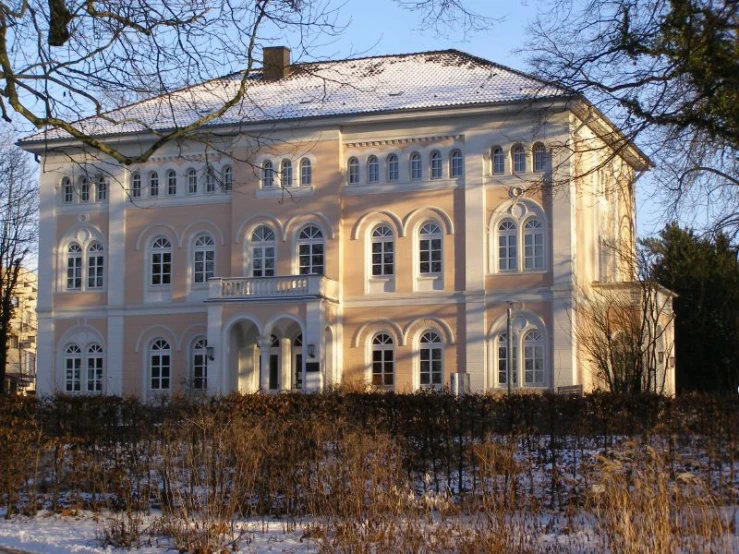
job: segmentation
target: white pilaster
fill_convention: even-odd
[[[107,324],[107,382],[104,394],[122,396],[124,392],[123,387],[124,331],[124,317],[121,315],[113,315],[109,314]]]
[[[207,385],[207,391],[209,395],[227,394],[233,391],[229,390],[228,367],[228,363],[229,357],[228,353],[229,339],[225,332],[222,332],[222,305],[212,303],[208,305],[207,328],[207,344],[214,347],[213,358],[215,359],[207,361],[208,376]]]
[[[260,352],[260,375],[259,380],[261,393],[269,391],[270,357],[270,337],[260,337],[258,341]]]
[[[291,371],[292,367],[292,346],[290,338],[280,338],[280,391],[290,391],[292,387]]]
[[[56,380],[55,333],[53,316],[48,314],[38,314],[38,331],[37,350],[37,366],[36,389],[38,396],[48,396],[56,393]],[[45,284],[50,287],[50,281]]]
[[[306,371],[305,390],[309,392],[314,392],[322,390],[328,378],[324,375],[326,366],[325,353],[325,316],[322,301],[318,300],[307,301],[306,312],[306,331],[304,335],[304,343],[308,352],[307,345],[313,344],[315,348],[314,358],[309,357],[305,360],[307,364],[318,362],[320,365],[320,370],[318,374]]]
[[[44,172],[45,159],[40,166],[39,189],[39,228],[37,315],[38,321],[37,350],[37,394],[41,396],[53,394],[56,390],[56,371],[57,359],[55,351],[57,339],[55,335],[53,303],[56,269],[56,209],[57,195],[56,180],[61,175],[54,172]]]

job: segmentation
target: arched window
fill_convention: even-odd
[[[431,179],[440,179],[442,176],[442,157],[439,151],[435,151],[431,153],[430,160],[430,175]]]
[[[528,219],[524,226],[524,257],[526,270],[539,270],[544,269],[544,235],[542,223],[537,219]]]
[[[422,164],[421,155],[417,152],[413,152],[410,157],[410,174],[411,180],[420,180],[422,177]]]
[[[103,392],[103,387],[104,361],[103,349],[99,344],[92,344],[87,349],[85,388],[87,392]]]
[[[149,197],[158,197],[159,193],[159,177],[158,172],[152,171],[149,175]]]
[[[158,338],[153,341],[149,349],[148,355],[149,365],[150,387],[151,391],[164,391],[169,390],[170,386],[171,356],[171,351],[169,343],[165,339]]]
[[[392,389],[394,382],[394,344],[392,338],[388,335],[384,333],[380,333],[373,338],[372,345],[372,385],[378,387],[388,389]]]
[[[532,149],[533,159],[533,170],[536,172],[541,172],[545,171],[546,167],[546,150],[545,146],[541,143],[535,143]]]
[[[65,392],[81,392],[81,386],[82,350],[76,345],[70,345],[66,348],[65,355]]]
[[[233,172],[231,166],[225,166],[222,171],[223,177],[223,191],[231,191],[233,186]]]
[[[188,168],[186,175],[188,187],[188,194],[197,194],[198,185],[198,181],[197,172],[194,168]]]
[[[372,276],[390,276],[394,274],[394,234],[390,227],[386,225],[380,225],[373,230],[371,240],[372,244],[371,249],[371,254]]]
[[[71,243],[67,249],[67,265],[66,288],[68,290],[80,290],[82,287],[82,256],[83,252],[81,246],[76,243]]]
[[[503,333],[498,336],[497,341],[498,380],[499,385],[508,385],[509,362],[508,349],[508,333]],[[511,383],[515,386],[518,382],[517,359],[517,338],[514,334],[513,340],[511,344],[512,348],[512,364],[510,368],[512,378]]]
[[[394,182],[399,180],[399,160],[397,154],[390,154],[387,158],[387,182]]]
[[[450,157],[450,177],[455,178],[462,177],[464,173],[464,167],[462,154],[460,150],[453,150]]]
[[[192,262],[193,260],[192,274],[193,284],[198,285],[202,285],[207,283],[209,279],[215,277],[215,244],[213,238],[207,235],[201,235],[194,241]]]
[[[523,340],[524,356],[524,383],[528,386],[544,386],[544,345],[542,335],[538,330],[531,330],[526,333]]]
[[[262,168],[262,184],[263,188],[273,187],[274,183],[274,167],[271,161],[268,160],[263,163]]]
[[[273,230],[264,224],[255,229],[251,237],[252,277],[271,277],[275,276],[276,260],[276,254],[275,235]]]
[[[526,170],[526,153],[524,147],[519,144],[512,147],[513,173],[524,173]]]
[[[169,287],[171,282],[171,261],[172,253],[170,241],[164,237],[159,236],[154,239],[152,243],[150,265],[150,272],[151,276],[150,285],[157,287]]]
[[[300,165],[300,186],[310,186],[312,183],[312,170],[311,161],[307,158],[302,158]]]
[[[142,194],[142,186],[141,175],[139,172],[135,172],[132,177],[131,194],[131,198],[140,198]]]
[[[303,275],[310,274],[324,275],[324,241],[322,232],[316,225],[308,225],[300,231],[298,239],[298,256],[299,274]]]
[[[498,226],[498,271],[517,271],[518,267],[517,256],[517,244],[518,240],[516,223],[508,219],[504,219]]]
[[[419,384],[422,389],[440,389],[443,385],[443,350],[442,341],[438,333],[431,331],[427,331],[421,335],[419,343],[419,353],[420,367]]]
[[[293,184],[293,177],[292,164],[290,160],[286,159],[282,161],[281,168],[281,185],[284,187],[291,187]]]
[[[167,170],[167,194],[172,196],[177,194],[177,173],[173,170]]]
[[[216,173],[215,175],[214,169],[210,166],[208,166],[206,172],[206,187],[205,192],[210,194],[216,192],[217,184]]]
[[[368,159],[367,167],[368,177],[368,183],[377,183],[379,180],[379,162],[377,156],[371,155]]]
[[[108,181],[105,177],[101,176],[97,178],[96,189],[96,201],[101,202],[106,201],[108,197]]]
[[[67,177],[63,177],[61,186],[62,194],[62,203],[73,203],[73,188],[71,180]]]
[[[207,339],[204,337],[199,337],[192,343],[190,356],[191,364],[191,385],[194,390],[207,390]]]
[[[419,235],[419,274],[438,274],[442,272],[442,233],[439,225],[434,222],[427,222],[420,228]]]
[[[493,148],[492,154],[493,170],[493,174],[505,174],[505,155],[504,151],[502,147],[498,146],[498,147]]]
[[[87,261],[87,285],[88,289],[102,288],[104,285],[104,248],[99,242],[95,241],[89,245],[87,253],[88,254]]]
[[[359,162],[356,157],[351,157],[348,162],[348,184],[359,184]]]
[[[82,177],[80,180],[80,201],[85,203],[90,201],[90,185],[89,181],[87,177]]]

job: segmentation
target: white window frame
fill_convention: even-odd
[[[367,162],[367,182],[371,184],[378,183],[380,171],[379,160],[376,155],[370,155]]]
[[[277,243],[275,231],[269,225],[263,224],[258,226],[252,231],[249,243],[250,253],[251,267],[249,272],[251,277],[263,278],[264,277],[273,277],[277,275]],[[271,267],[268,266],[271,260]]]
[[[82,274],[83,268],[83,255],[84,251],[81,245],[76,242],[70,242],[66,248],[65,257],[66,261],[65,265],[66,271],[65,286],[65,290],[70,291],[79,291],[83,290],[82,284],[83,280]]]
[[[422,180],[423,176],[422,171],[422,158],[420,152],[411,152],[409,159],[409,173],[411,181],[418,181]]]
[[[297,273],[300,275],[325,275],[326,264],[325,251],[325,237],[323,232],[320,227],[314,224],[308,224],[300,229],[296,243],[296,249]],[[312,263],[316,257],[320,257],[322,263],[318,264]],[[315,270],[320,267],[320,271]]]
[[[273,161],[267,160],[262,163],[262,188],[270,189],[274,187],[275,173]]]
[[[437,276],[443,274],[444,264],[443,232],[440,224],[432,219],[423,223],[420,227],[418,233],[418,272],[420,276]],[[438,264],[438,270],[434,270],[434,264]],[[424,271],[425,263],[427,266]]]
[[[217,178],[214,168],[212,166],[208,165],[205,172],[205,194],[212,194],[216,193],[218,187]]]
[[[546,368],[545,345],[543,334],[537,329],[530,329],[523,334],[522,342],[522,346],[524,354],[523,361],[524,383],[526,387],[544,387],[546,384]]]
[[[222,189],[224,192],[228,192],[232,190],[233,186],[233,168],[229,165],[225,165],[222,170],[222,175],[223,185]]]
[[[70,343],[65,346],[63,358],[64,384],[63,391],[67,394],[81,395],[86,394],[103,394],[105,387],[105,350],[99,343],[94,342],[83,347],[76,343]]]
[[[464,176],[464,159],[461,150],[455,149],[450,153],[449,170],[450,174],[450,178],[459,178]]]
[[[98,290],[105,288],[105,248],[99,241],[95,240],[88,245],[86,252],[87,256],[86,264],[87,268],[86,287],[89,290],[93,289]]]
[[[102,394],[104,389],[105,361],[104,350],[99,344],[94,343],[87,346],[85,353],[85,364],[84,362],[85,373],[84,380],[86,393],[93,393]]]
[[[95,193],[95,202],[106,202],[108,199],[109,183],[108,179],[103,176],[99,176],[96,180]]]
[[[190,363],[189,374],[189,386],[191,390],[198,391],[206,391],[208,383],[207,337],[203,336],[198,336],[191,343],[189,351],[190,354],[189,359]]]
[[[151,341],[147,350],[147,374],[148,390],[154,393],[165,393],[171,391],[172,355],[172,350],[168,341],[161,337],[156,337]]]
[[[87,176],[80,177],[80,203],[90,203],[90,188],[91,186],[90,181]]]
[[[528,201],[522,201],[518,209],[500,209],[498,214],[493,216],[490,221],[490,233],[488,267],[488,272],[499,274],[548,272],[550,261],[550,250],[548,224],[544,210],[535,203]],[[511,266],[501,263],[501,239],[513,236],[514,229],[500,229],[506,221],[514,222],[515,226],[515,239],[516,255],[515,266]]]
[[[148,184],[149,196],[151,198],[157,198],[159,195],[159,173],[155,170],[149,172],[149,180]]]
[[[545,145],[540,142],[536,142],[532,147],[533,171],[536,172],[542,172],[546,171],[547,167],[547,154]]]
[[[515,174],[519,174],[526,173],[526,151],[525,147],[521,144],[516,144],[511,147],[512,172]]]
[[[430,179],[437,180],[443,178],[443,159],[441,154],[438,150],[434,150],[431,154],[429,160],[429,175]]]
[[[193,242],[191,264],[191,284],[193,288],[200,288],[207,287],[209,279],[215,277],[216,259],[216,245],[214,239],[209,235],[204,233],[196,236]]]
[[[65,379],[64,392],[68,394],[82,393],[82,374],[83,360],[82,349],[76,344],[70,344],[65,347],[64,364]]]
[[[312,186],[312,165],[310,159],[306,158],[302,158],[300,162],[300,186],[303,187]]]
[[[293,187],[293,171],[292,164],[291,160],[287,159],[283,159],[281,163],[280,174],[280,181],[282,187]]]
[[[505,174],[506,170],[506,159],[505,152],[501,146],[495,146],[492,150],[491,156],[492,160],[492,174],[497,175],[501,175]]]
[[[524,220],[522,228],[524,252],[524,262],[523,271],[543,271],[546,267],[546,236],[544,230],[544,225],[540,219],[536,217],[531,217]]]
[[[387,174],[386,178],[387,182],[395,182],[399,181],[399,158],[397,154],[392,153],[387,156],[386,160],[387,168]]]
[[[494,341],[494,347],[496,348],[495,357],[496,362],[495,366],[497,374],[497,385],[507,387],[508,381],[508,338],[507,331],[497,335]],[[511,345],[513,354],[512,359],[513,366],[511,375],[512,387],[518,387],[518,336],[514,331]],[[501,356],[504,352],[505,357]]]
[[[442,390],[444,386],[444,357],[444,342],[440,333],[435,329],[424,329],[418,336],[418,345],[417,349],[418,361],[417,375],[418,383],[418,388],[422,390]],[[428,374],[428,382],[424,383],[424,374]],[[434,362],[438,362],[438,370],[434,370]],[[438,375],[438,379],[434,378]]]
[[[142,198],[142,182],[141,173],[137,171],[132,174],[131,181],[131,199]]]
[[[548,336],[543,322],[537,317],[532,314],[523,313],[513,314],[513,361],[511,387],[517,389],[540,389],[549,387],[551,383],[550,368],[550,356],[548,344]],[[507,358],[502,357],[507,351],[507,327],[506,318],[502,317],[496,325],[497,331],[490,334],[490,358],[493,369],[491,386],[495,388],[508,389],[507,373],[503,376],[507,369]]]
[[[359,160],[355,157],[350,157],[347,163],[347,171],[348,175],[347,178],[349,185],[356,185],[360,183],[360,171]]]
[[[151,245],[148,260],[148,280],[149,288],[155,290],[168,290],[171,288],[173,273],[172,269],[173,255],[172,243],[170,239],[162,235],[158,235],[153,238],[150,243]],[[157,256],[162,256],[159,260],[155,261]],[[160,282],[154,283],[156,277]],[[168,265],[168,271],[164,270]],[[159,267],[159,269],[155,271],[155,267]]]
[[[197,194],[198,190],[198,179],[197,170],[191,167],[186,170],[186,178],[188,187],[187,192],[189,195],[193,195]]]
[[[518,272],[518,245],[519,239],[518,226],[516,222],[509,218],[505,218],[497,223],[497,245],[496,258],[497,268],[499,272]]]
[[[378,332],[371,337],[370,346],[370,382],[373,387],[380,390],[393,391],[395,387],[396,357],[395,350],[395,341],[390,333],[382,332]]]
[[[175,170],[171,169],[166,172],[167,190],[167,196],[175,196],[177,193],[177,174]]]
[[[396,256],[395,241],[395,234],[390,226],[384,223],[376,226],[372,229],[370,240],[370,276],[374,278],[395,277],[395,260]],[[389,263],[386,261],[387,255],[391,258]],[[391,267],[388,272],[388,265]]]
[[[74,188],[71,179],[68,177],[63,177],[61,183],[61,200],[62,204],[72,204],[74,200]]]

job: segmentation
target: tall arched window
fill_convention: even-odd
[[[188,194],[197,194],[198,186],[198,182],[197,171],[193,168],[188,168],[186,173],[188,188]]]
[[[419,358],[420,362],[419,371],[419,384],[422,389],[440,389],[443,385],[443,347],[441,338],[438,333],[431,331],[427,331],[421,335],[419,343]]]
[[[394,382],[394,345],[393,340],[388,334],[380,333],[373,338],[372,345],[372,385],[378,387],[388,389],[392,389]]]
[[[233,186],[233,172],[231,166],[225,166],[222,171],[223,179],[223,191],[231,191]]]
[[[104,285],[104,248],[99,242],[95,241],[89,245],[87,252],[88,255],[87,260],[87,285],[88,289],[102,288]]]
[[[498,227],[498,271],[517,271],[518,267],[517,256],[517,244],[518,240],[516,224],[512,221],[507,219],[501,222]]]
[[[65,392],[81,392],[81,386],[82,352],[78,345],[70,345],[66,348],[65,355]]]
[[[324,240],[322,231],[316,225],[308,225],[301,230],[298,237],[298,256],[299,274],[303,275],[310,274],[316,274],[320,275],[324,274]]]
[[[442,233],[439,225],[434,222],[427,222],[420,228],[419,235],[419,274],[438,274],[442,272],[443,265],[442,260]]]
[[[422,164],[421,155],[417,152],[413,152],[410,157],[410,174],[411,180],[420,180],[422,177]]]
[[[159,193],[159,177],[158,172],[152,171],[149,175],[149,197],[158,197]]]
[[[497,174],[497,175],[505,173],[505,155],[504,151],[502,147],[498,146],[498,147],[493,148],[492,154],[493,170],[493,174]]]
[[[523,339],[524,357],[524,381],[527,386],[542,386],[545,384],[544,373],[544,344],[542,334],[537,330],[531,330],[526,333]]]
[[[67,177],[63,177],[61,186],[62,194],[62,203],[73,203],[73,188],[71,180]]]
[[[101,176],[97,178],[96,187],[96,201],[101,202],[106,201],[108,197],[108,181],[105,177]]]
[[[211,193],[215,193],[217,188],[217,179],[214,170],[211,166],[208,166],[206,172],[206,185],[205,192],[210,194]]]
[[[351,157],[348,162],[348,184],[359,184],[359,162],[356,157]]]
[[[167,193],[170,197],[177,194],[177,175],[175,171],[171,169],[167,171]]]
[[[103,349],[99,344],[92,344],[87,349],[86,358],[86,392],[103,392],[103,387],[104,363]]]
[[[293,175],[292,164],[290,160],[284,159],[281,165],[281,185],[284,187],[291,187],[293,184]]]
[[[497,341],[498,380],[499,385],[508,385],[509,362],[508,349],[508,333],[503,333],[498,336]],[[517,347],[516,343],[518,339],[515,335],[511,344],[512,348],[512,364],[510,369],[512,378],[511,383],[515,386],[518,382],[517,359]]]
[[[387,158],[387,182],[394,182],[399,180],[399,160],[397,154],[390,154]]]
[[[440,179],[442,176],[442,157],[439,151],[435,151],[431,153],[430,160],[430,175],[431,179]]]
[[[204,337],[199,337],[192,343],[190,356],[191,364],[191,385],[194,390],[207,390],[207,339]]]
[[[379,180],[379,162],[377,156],[371,155],[368,159],[367,165],[367,169],[368,175],[367,179],[369,183],[377,183]]]
[[[205,235],[199,235],[195,241],[193,247],[193,253],[192,262],[193,260],[192,274],[193,284],[198,285],[202,285],[207,283],[209,279],[215,277],[215,243],[211,236]]]
[[[150,276],[151,274],[150,285],[157,287],[169,287],[171,283],[172,257],[171,243],[167,238],[159,236],[155,238],[152,243],[150,265]]]
[[[533,170],[537,172],[541,172],[545,171],[546,167],[546,150],[545,146],[541,143],[535,143],[532,149],[533,161]]]
[[[394,234],[391,228],[386,225],[380,225],[373,230],[371,240],[371,256],[372,276],[390,276],[394,274]]]
[[[512,147],[513,173],[524,173],[526,170],[526,155],[525,148],[519,144]]]
[[[169,390],[170,386],[171,356],[171,351],[169,343],[165,339],[158,338],[152,342],[148,352],[150,385],[150,390],[155,391],[164,391]]]
[[[528,219],[524,226],[524,248],[525,270],[539,270],[544,269],[544,232],[542,223],[537,219]]]
[[[463,158],[462,154],[460,150],[453,150],[450,157],[450,177],[455,178],[462,177],[464,173],[464,169]]]
[[[139,172],[135,172],[132,176],[131,193],[131,198],[140,198],[142,195],[142,186],[141,175]]]
[[[80,201],[85,203],[90,201],[90,185],[89,181],[87,177],[82,177],[80,180]]]
[[[303,158],[300,163],[300,186],[310,186],[312,183],[312,170],[311,161],[307,158]]]
[[[82,256],[83,252],[81,246],[76,243],[71,243],[67,249],[67,265],[66,288],[68,290],[80,290],[82,287]]]
[[[252,232],[251,241],[252,277],[271,277],[275,276],[276,260],[276,244],[274,231],[269,227],[265,225],[261,225]]]
[[[263,163],[262,168],[262,186],[265,188],[269,188],[273,187],[274,183],[274,167],[271,161],[268,160]]]

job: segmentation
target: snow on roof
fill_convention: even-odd
[[[568,96],[567,91],[520,72],[456,50],[448,50],[402,55],[373,57],[292,65],[289,77],[273,81],[264,81],[260,72],[256,71],[251,74],[245,98],[222,116],[210,122],[207,126],[267,122],[420,109],[505,103]],[[234,74],[146,100],[109,112],[103,117],[91,117],[75,124],[84,132],[94,136],[137,133],[153,130],[162,131],[185,126],[220,107],[237,92],[243,74]],[[67,133],[57,130],[46,130],[27,138],[23,142],[67,138]]]

